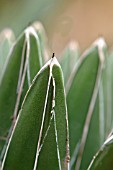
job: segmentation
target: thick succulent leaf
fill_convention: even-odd
[[[8,133],[9,133],[8,138],[12,132],[8,132],[12,130],[13,125],[18,113],[18,111],[20,107],[27,90],[31,83],[34,77],[41,67],[42,65],[41,57],[39,53],[39,49],[37,39],[37,35],[35,31],[32,27],[28,27],[16,42],[11,51],[9,57],[5,71],[3,72],[2,79],[0,83],[0,138],[1,136],[0,143],[0,153],[1,151],[4,143]],[[1,157],[3,157],[3,154],[1,154]],[[13,117],[13,122],[12,120]],[[11,126],[12,123],[12,128]],[[4,154],[4,149],[3,152]]]
[[[103,78],[102,82],[103,88],[104,101],[105,105],[104,103],[105,116],[104,121],[105,121],[105,125],[106,137],[108,136],[111,130],[112,128],[113,130],[113,75],[112,77],[113,71],[113,52],[111,52],[111,54],[107,56],[105,62],[105,66]]]
[[[80,167],[81,170],[85,168],[86,169],[87,169],[89,164],[93,157],[102,145],[106,138],[105,123],[106,119],[105,121],[104,101],[103,88],[102,81],[104,70],[105,59],[106,51],[106,46],[104,40],[103,42],[103,46],[101,47],[102,40],[100,41],[98,41],[98,53],[100,60],[100,64],[98,69],[97,80],[96,78],[96,83],[98,83],[98,88],[95,83],[94,94],[96,93],[97,96],[95,100],[96,101],[92,100],[92,104],[94,104],[94,108],[93,108],[91,120],[87,115],[88,120],[89,119],[90,119],[89,128],[88,134],[86,136],[86,140],[84,148],[83,156],[82,157],[80,155],[78,156],[81,157],[81,166]],[[87,122],[84,124],[86,124],[84,128],[83,134],[85,133],[85,129],[87,126]],[[95,92],[96,91],[98,92]]]
[[[60,59],[60,63],[62,68],[64,77],[64,80],[65,86],[67,82],[73,69],[74,69],[75,63],[76,63],[79,56],[79,48],[77,43],[75,42],[70,42],[68,46],[64,51]]]
[[[113,156],[113,135],[111,135],[105,142],[101,148],[98,152],[94,157],[92,161],[91,162],[90,166],[89,166],[88,170],[112,170],[113,168],[113,158],[112,160]]]
[[[30,85],[34,77],[39,70],[44,64],[43,59],[41,48],[41,42],[39,38],[38,34],[33,27],[30,27],[26,29],[25,33],[26,33],[27,48],[28,54],[27,52],[28,57],[28,61],[27,74],[29,85]]]
[[[101,123],[100,116],[99,114],[101,113],[99,109],[100,109],[99,103],[100,105],[99,96],[98,94],[96,101],[93,113],[92,112],[92,116],[89,126],[89,130],[87,135],[86,136],[86,141],[82,144],[81,145],[82,148],[82,145],[85,145],[84,148],[84,150],[81,157],[80,154],[80,148],[79,151],[79,155],[78,153],[79,157],[77,159],[80,169],[80,170],[85,169],[87,169],[93,157],[99,149],[103,143],[104,141],[102,137],[103,137],[100,130],[101,130]],[[83,132],[84,134],[84,131]]]
[[[24,35],[22,35],[18,41],[17,44],[14,45],[12,49],[10,58],[7,61],[8,63],[4,74],[0,83],[0,138],[0,153],[5,142],[5,138],[7,137],[9,130],[10,127],[12,122],[12,117],[14,110],[16,100],[17,96],[17,88],[19,73],[22,52],[24,40]]]
[[[94,115],[95,111],[96,113],[96,108],[94,111],[95,104],[97,97],[98,92],[102,73],[103,67],[103,55],[104,54],[100,55],[100,47],[102,53],[103,41],[104,40],[99,40],[97,44],[97,42],[88,50],[81,56],[76,64],[75,70],[74,71],[71,75],[69,81],[71,84],[67,83],[67,103],[69,116],[70,132],[70,147],[71,161],[71,165],[72,169],[75,169],[75,164],[74,164],[76,161],[76,170],[80,169],[81,163],[83,156],[85,147],[88,142],[89,144],[89,139],[90,139],[93,132],[90,132],[91,125],[93,130],[95,120],[98,115]],[[85,155],[85,161],[86,159],[84,166],[86,166],[89,162],[91,158],[90,158],[94,151],[96,152],[98,147],[98,143],[97,142],[97,146],[94,147],[89,155],[87,153],[87,158]],[[87,138],[89,131],[90,133],[90,137],[87,142]],[[92,115],[94,117],[93,120],[92,119]],[[98,134],[97,136],[97,141],[98,139]],[[93,121],[92,123],[91,120]],[[97,123],[98,125],[98,120]]]
[[[52,58],[39,72],[35,78],[23,102],[22,107],[18,116],[14,130],[10,140],[4,160],[2,170],[10,170],[14,169],[19,170],[38,170],[43,170],[47,169],[51,170],[56,169],[54,170],[68,169],[68,163],[69,153],[68,147],[69,143],[68,138],[68,128],[67,113],[65,97],[64,89],[61,70],[56,58]]]
[[[10,50],[14,41],[15,37],[14,39],[14,34],[13,33],[10,29],[7,29],[3,30],[0,34],[0,80],[1,78],[2,72],[4,69],[4,68],[6,61],[7,58]]]

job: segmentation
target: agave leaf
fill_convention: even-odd
[[[2,72],[4,69],[4,68],[8,54],[10,50],[10,48],[11,48],[15,38],[14,39],[14,34],[13,33],[10,29],[7,29],[3,30],[0,34],[0,80],[1,78]]]
[[[105,63],[106,49],[106,45],[105,43],[101,38],[98,42],[98,53],[100,60],[100,64],[98,69],[98,73],[96,81],[97,84],[98,82],[98,87],[96,87],[96,84],[95,84],[94,94],[96,93],[97,96],[95,100],[96,101],[92,100],[92,102],[94,106],[92,113],[92,117],[90,118],[86,117],[89,119],[90,119],[88,135],[87,133],[86,137],[86,141],[84,145],[84,150],[81,162],[80,169],[82,170],[83,168],[87,169],[88,166],[93,157],[102,145],[106,138],[105,123],[106,119],[105,121],[104,100],[104,95],[103,90],[104,92],[102,81],[103,76],[105,67],[104,65]],[[85,134],[85,129],[87,126],[87,121],[86,121],[83,133]],[[103,46],[100,45],[103,43]],[[96,91],[97,89],[97,92],[95,92]],[[80,157],[79,155],[79,157],[78,160]]]
[[[88,170],[108,170],[106,169],[112,170],[113,168],[113,161],[112,157],[113,153],[113,135],[111,135],[105,142],[101,148],[94,157],[92,161],[91,162],[90,166],[89,166]]]
[[[28,50],[29,48],[28,53],[28,58],[29,58],[27,70],[27,74],[29,85],[29,87],[34,77],[39,69],[44,65],[43,56],[41,49],[41,42],[39,38],[38,33],[32,28],[34,27],[30,27],[28,28],[27,28],[25,32],[26,32],[27,48]]]
[[[77,60],[79,56],[79,51],[78,44],[75,42],[70,42],[66,49],[64,51],[60,59],[60,63],[62,68],[64,77],[64,80],[65,86],[67,82],[74,67],[76,62],[77,62]]]
[[[51,170],[55,169],[56,170],[60,170],[64,168],[68,170],[68,162],[67,164],[69,154],[68,145],[68,131],[67,112],[65,98],[64,88],[62,78],[62,73],[59,65],[55,57],[54,57],[41,69],[35,78],[23,102],[22,107],[18,116],[14,130],[11,137],[3,163],[2,170],[10,170],[14,169],[19,170],[35,170],[39,169],[43,170],[47,169]]]
[[[87,142],[87,137],[89,132],[91,120],[93,115],[94,108],[98,93],[99,86],[100,84],[103,67],[103,54],[101,57],[99,51],[101,47],[101,51],[102,53],[103,43],[104,45],[103,40],[100,39],[98,42],[94,43],[94,45],[83,54],[76,64],[75,69],[72,73],[68,82],[72,82],[67,84],[67,103],[69,116],[70,132],[70,153],[72,158],[71,159],[71,165],[72,169],[77,169],[76,170],[80,169],[81,164],[85,147],[88,141]],[[88,162],[91,155],[87,155],[87,159],[85,156],[86,162],[84,163]],[[76,163],[76,168],[74,167],[75,161]],[[102,46],[102,47],[99,46],[100,42]],[[93,149],[91,153],[92,155],[93,153]],[[98,148],[98,143],[97,142],[97,146]],[[92,134],[92,132],[89,133]],[[87,165],[86,163],[85,166]]]
[[[17,44],[14,45],[11,51],[11,53],[10,57],[7,61],[8,64],[7,65],[4,75],[2,75],[2,79],[0,83],[0,138],[1,136],[0,145],[0,153],[4,145],[5,141],[1,139],[4,138],[4,139],[7,137],[9,130],[10,127],[12,122],[12,116],[14,111],[15,103],[17,96],[17,88],[19,73],[20,65],[21,61],[21,57],[24,40],[24,36],[23,36],[18,40]]]
[[[105,103],[104,107],[105,113],[105,125],[106,137],[108,136],[110,132],[113,127],[113,75],[112,77],[113,71],[113,53],[111,52],[106,58],[104,73],[103,78],[103,83],[102,81],[103,87],[104,103]]]
[[[79,166],[81,170],[84,168],[87,169],[89,164],[93,157],[96,153],[102,144],[103,144],[104,140],[103,135],[102,137],[103,133],[101,131],[101,121],[103,120],[100,120],[100,113],[101,115],[100,108],[100,104],[99,106],[100,102],[99,96],[98,94],[96,101],[93,113],[92,112],[92,117],[89,124],[89,130],[87,135],[85,136],[87,137],[86,141],[81,144],[81,147],[82,149],[82,146],[84,146],[84,150],[81,152],[83,152],[81,157],[80,155],[80,151],[81,149],[79,149],[79,151],[78,155],[79,155],[77,159]],[[105,132],[103,128],[102,130]],[[76,166],[77,168],[77,165]]]
[[[2,151],[3,145],[5,141],[4,139],[7,137],[7,141],[8,140],[15,122],[16,116],[17,118],[18,111],[20,107],[27,90],[30,85],[33,78],[42,65],[41,57],[39,53],[39,50],[37,40],[37,36],[36,32],[32,27],[28,27],[20,37],[14,45],[10,53],[6,68],[3,73],[1,82],[0,83],[0,138],[1,136],[0,144],[0,152]],[[4,149],[2,153],[0,159],[2,159],[4,151]],[[7,136],[9,133],[8,138]],[[13,122],[12,120],[13,117]]]
[[[42,56],[43,63],[46,63],[49,59],[50,53],[49,49],[47,36],[44,27],[43,29],[43,25],[39,22],[34,22],[32,25],[33,27],[36,31],[38,35],[40,43],[40,48]]]

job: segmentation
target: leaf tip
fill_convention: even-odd
[[[56,65],[61,68],[61,67],[56,57],[55,58],[55,54],[54,52],[50,61],[50,65],[53,65],[51,66]]]
[[[102,49],[105,48],[106,48],[106,43],[103,37],[98,38],[96,41],[94,41],[93,45],[96,46],[97,46]]]
[[[42,23],[38,21],[34,22],[32,25],[37,31],[42,30],[44,30]]]
[[[104,51],[107,47],[106,43],[103,37],[98,38],[95,42],[94,40],[93,46],[98,48],[99,55],[100,61],[102,64],[102,66],[105,60],[105,53],[104,52],[106,51]]]
[[[69,48],[73,51],[77,51],[75,50],[79,49],[79,45],[76,41],[71,41],[69,44]]]

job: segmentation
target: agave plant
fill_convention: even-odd
[[[7,55],[4,51],[6,44],[0,45],[0,49],[4,53],[0,53],[1,74],[0,75],[0,164],[1,170],[83,170],[112,170],[113,164],[112,158],[113,152],[113,137],[112,133],[113,123],[113,109],[112,105],[113,99],[113,80],[112,75],[113,53],[109,54],[107,51],[107,46],[103,38],[96,40],[81,56],[79,48],[76,42],[70,42],[66,48],[58,58],[57,60],[54,53],[52,54],[49,49],[45,32],[41,24],[37,22],[24,30],[20,37],[9,45]],[[9,42],[7,37],[4,38]],[[1,42],[4,41],[2,37]]]

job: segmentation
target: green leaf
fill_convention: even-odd
[[[32,25],[36,31],[38,35],[40,43],[40,48],[42,56],[43,63],[45,63],[49,60],[50,56],[50,52],[48,42],[47,36],[45,30],[43,26],[40,22],[34,22]]]
[[[95,100],[96,101],[92,100],[92,104],[94,105],[91,118],[87,116],[88,119],[86,120],[90,120],[89,125],[89,130],[87,136],[86,134],[86,138],[87,138],[84,146],[84,150],[82,158],[81,163],[80,169],[82,170],[83,168],[87,169],[88,166],[93,157],[102,145],[106,138],[105,123],[106,119],[105,121],[104,100],[104,91],[102,81],[103,76],[105,67],[106,51],[106,45],[104,41],[100,39],[98,42],[98,53],[100,60],[100,64],[98,69],[98,73],[96,81],[96,84],[98,81],[98,86],[97,88],[95,83],[95,87],[94,91],[97,90],[97,96]],[[86,121],[83,133],[85,133],[85,129],[87,126],[87,122],[89,121]],[[103,43],[103,46],[101,46],[101,43]]]
[[[97,100],[98,92],[101,80],[102,73],[103,67],[103,62],[104,58],[102,50],[104,42],[101,39],[97,41],[99,42],[94,43],[94,45],[81,56],[76,64],[75,70],[72,73],[69,80],[70,84],[67,84],[67,102],[69,117],[69,121],[70,141],[70,147],[71,161],[71,165],[72,169],[75,169],[75,161],[76,163],[76,170],[80,169],[84,168],[84,169],[87,168],[87,164],[90,162],[91,156],[97,151],[98,145],[98,141],[95,145],[93,149],[91,148],[91,153],[88,149],[87,156],[86,155],[86,150],[84,150],[88,143],[90,143],[90,145],[88,144],[89,148],[91,146],[90,139],[93,132],[94,123],[96,119],[97,115],[93,114],[99,109],[95,110],[94,111],[96,100]],[[81,163],[84,163],[83,164],[82,168],[81,167]],[[89,131],[91,127],[92,131]],[[98,139],[98,134],[97,136],[97,141]],[[85,157],[84,159],[84,155],[85,153]],[[98,125],[98,120],[97,123]]]
[[[69,155],[68,144],[69,146],[68,139],[68,126],[67,113],[65,97],[64,88],[62,77],[62,73],[59,65],[56,58],[52,58],[39,72],[35,78],[25,98],[17,120],[10,142],[9,142],[3,165],[2,170],[10,170],[14,169],[19,170],[33,170],[39,169],[43,170],[47,169],[51,170],[55,169],[56,170],[60,170],[64,168],[68,170],[68,159]]]
[[[113,75],[112,77],[113,71],[113,52],[111,52],[108,56],[108,53],[105,61],[105,67],[103,77],[103,83],[102,81],[103,87],[104,103],[105,103],[104,107],[105,113],[105,119],[104,117],[105,125],[105,129],[106,133],[105,131],[106,138],[108,136],[110,132],[113,127]]]
[[[113,168],[113,161],[112,157],[113,153],[113,135],[111,135],[105,142],[101,148],[94,157],[92,161],[91,162],[90,166],[89,166],[88,170],[109,170],[107,169],[112,170]]]
[[[1,78],[2,72],[4,69],[6,61],[8,57],[9,52],[11,48],[15,38],[13,33],[12,30],[8,29],[3,30],[0,34],[0,80]]]
[[[41,48],[41,42],[39,38],[38,31],[37,33],[33,27],[28,27],[25,32],[26,36],[26,40],[28,52],[28,59],[27,74],[29,85],[29,87],[33,79],[36,74],[44,64],[42,51]]]
[[[20,66],[21,60],[22,51],[24,40],[24,36],[23,36],[18,40],[17,44],[14,45],[12,50],[11,55],[7,62],[8,64],[6,68],[5,72],[0,83],[0,138],[1,136],[0,145],[0,153],[2,150],[3,146],[5,142],[2,138],[7,138],[8,132],[9,134],[9,129],[12,123],[12,118],[16,101],[17,95],[17,88],[19,73]]]
[[[75,42],[70,42],[66,49],[64,51],[60,59],[60,63],[62,68],[64,77],[64,82],[66,86],[66,82],[67,83],[71,73],[74,68],[75,65],[78,59],[79,55],[79,51],[78,44]]]
[[[1,136],[0,143],[0,150],[1,156],[0,161],[2,158],[4,153],[4,149],[2,153],[1,153],[3,146],[5,142],[5,137],[8,140],[12,130],[20,107],[27,90],[31,83],[34,77],[41,67],[43,63],[42,64],[42,59],[40,54],[39,41],[37,37],[37,34],[33,27],[28,27],[20,37],[14,45],[10,54],[9,58],[7,62],[6,69],[4,70],[0,84],[0,134],[0,138]]]

